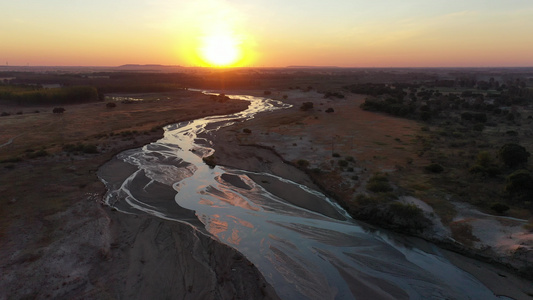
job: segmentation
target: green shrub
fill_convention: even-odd
[[[348,166],[348,162],[345,160],[340,160],[339,159],[338,164],[340,167],[344,167]]]
[[[340,156],[340,154],[338,153],[333,153],[332,156],[333,157],[339,158]]]
[[[244,128],[243,131],[243,133],[250,134],[251,134],[252,131],[250,129],[246,128]]]
[[[379,173],[375,173],[369,180],[366,187],[367,190],[377,193],[383,193],[390,192],[394,189],[390,186],[389,181],[389,179],[384,175]]]

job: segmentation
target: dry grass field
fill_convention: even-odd
[[[115,108],[107,108],[104,102],[66,106],[64,114],[54,114],[51,107],[11,107],[7,108],[24,113],[0,118],[0,144],[8,143],[0,148],[0,238],[2,245],[1,250],[8,252],[23,241],[28,251],[38,252],[39,246],[29,247],[33,243],[43,246],[50,242],[51,233],[62,227],[66,220],[58,219],[51,220],[50,216],[88,198],[99,199],[104,191],[103,185],[96,176],[96,171],[100,165],[122,150],[141,146],[162,136],[162,126],[170,123],[192,119],[215,114],[223,114],[242,110],[248,105],[244,101],[231,101],[223,104],[211,100],[208,96],[193,92],[183,91],[169,94],[162,100],[141,101],[129,104],[118,103]],[[76,146],[82,144],[81,148],[64,151],[66,145]]]

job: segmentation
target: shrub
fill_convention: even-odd
[[[476,160],[476,164],[481,166],[483,167],[487,167],[491,165],[493,161],[491,156],[489,152],[487,151],[480,151],[477,155]]]
[[[323,171],[319,168],[314,168],[310,170],[312,171],[311,172],[315,174],[319,174]]]
[[[79,143],[75,144],[67,144],[62,147],[64,152],[74,153],[79,152],[89,154],[93,154],[98,153],[97,146],[93,144],[86,144]]]
[[[405,219],[414,219],[423,218],[423,211],[417,206],[413,204],[406,204],[399,202],[394,202],[389,205],[389,209],[391,213],[396,216]]]
[[[243,133],[250,134],[251,134],[252,131],[250,129],[246,128],[244,128],[243,131]]]
[[[514,143],[509,143],[502,146],[499,151],[499,156],[505,164],[511,167],[515,167],[522,164],[527,163],[528,159],[531,154],[522,146]]]
[[[527,190],[533,189],[533,179],[529,171],[522,169],[523,170],[518,170],[514,172],[507,177],[507,184],[505,188],[506,191],[512,194]]]
[[[21,162],[22,160],[22,158],[17,156],[13,157],[7,158],[6,159],[0,160],[0,163],[14,163]]]
[[[301,159],[297,161],[297,165],[301,167],[306,168],[309,166],[309,161],[308,161],[304,159]]]
[[[433,163],[423,168],[427,171],[433,173],[440,173],[444,171],[444,169],[442,165],[435,163]]]
[[[334,109],[330,107],[331,108],[326,109],[325,112],[328,113],[333,113],[334,111]]]
[[[106,102],[106,107],[109,108],[114,108],[116,107],[116,103],[112,102],[108,102],[107,104]]]
[[[345,160],[340,160],[339,159],[338,164],[340,167],[344,167],[348,166],[348,162]]]
[[[62,107],[56,107],[53,109],[53,113],[56,114],[61,114],[65,112],[65,109]]]
[[[338,153],[334,153],[333,152],[332,157],[336,157],[336,158],[340,157],[340,154]]]
[[[478,123],[474,125],[473,128],[474,131],[482,132],[484,128],[484,125],[482,123]]]
[[[86,144],[85,146],[84,144],[82,151],[83,153],[92,154],[98,153],[97,146],[93,144]]]
[[[313,109],[313,102],[305,102],[301,105],[300,109],[305,111]]]
[[[271,95],[271,91],[264,91],[264,95]]]
[[[393,190],[389,183],[389,179],[384,175],[378,173],[373,175],[369,180],[366,187],[367,190],[377,193],[384,193],[389,192]]]
[[[502,214],[509,210],[510,208],[510,207],[504,204],[500,203],[493,203],[490,208],[496,212],[500,214]]]
[[[31,152],[27,154],[28,158],[33,158],[44,157],[48,155],[48,152],[42,149],[40,150],[35,152]]]
[[[207,164],[210,168],[214,168],[216,165],[216,159],[214,155],[209,155],[211,156],[203,157],[202,159],[206,165]]]

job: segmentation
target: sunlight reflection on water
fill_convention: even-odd
[[[182,221],[180,213],[183,208],[194,211],[206,230],[223,242],[234,247],[254,263],[283,299],[352,299],[360,297],[364,299],[491,299],[496,298],[492,292],[467,273],[460,270],[441,256],[435,246],[430,246],[435,253],[428,253],[416,248],[406,246],[394,239],[392,234],[374,230],[350,219],[338,220],[294,205],[270,193],[250,179],[250,172],[218,167],[210,168],[202,161],[202,157],[212,154],[211,141],[198,135],[205,136],[223,126],[227,126],[238,120],[252,119],[259,112],[289,107],[279,102],[259,97],[243,96],[231,96],[251,102],[249,108],[243,112],[226,116],[214,116],[166,126],[164,138],[142,148],[122,152],[117,158],[139,168],[120,184],[108,185],[107,203],[122,211],[130,213],[143,212],[167,219]],[[348,215],[321,193],[282,178],[277,179],[323,199],[324,203],[342,215]],[[111,181],[103,177],[104,182]]]

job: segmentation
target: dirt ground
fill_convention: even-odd
[[[115,297],[109,293],[122,294],[139,287],[140,279],[132,277],[135,272],[150,272],[161,266],[161,260],[146,262],[154,255],[164,257],[161,253],[147,252],[151,242],[158,247],[170,247],[168,242],[148,241],[142,244],[140,239],[163,227],[165,239],[173,239],[175,243],[187,243],[198,238],[196,233],[185,237],[169,234],[173,230],[171,225],[142,217],[138,220],[102,209],[98,203],[105,190],[95,174],[99,166],[121,150],[141,146],[162,135],[161,125],[212,114],[221,114],[244,109],[246,102],[217,103],[204,96],[183,91],[167,99],[128,104],[118,103],[116,108],[108,108],[102,103],[67,106],[64,115],[51,114],[52,107],[29,107],[11,108],[24,114],[0,118],[0,160],[4,161],[0,166],[0,270],[3,275],[0,297],[81,297],[92,298]],[[342,99],[337,98],[325,99],[321,93],[292,89],[275,91],[269,97],[280,99],[287,95],[285,102],[292,104],[292,108],[264,114],[252,120],[238,124],[219,133],[216,138],[226,144],[259,145],[274,149],[284,160],[296,165],[301,161],[307,161],[309,170],[317,169],[327,171],[320,183],[326,190],[335,192],[335,196],[349,205],[355,193],[364,191],[366,180],[376,172],[387,172],[393,176],[409,170],[420,169],[429,162],[417,155],[421,123],[365,111],[359,108],[365,96],[348,94]],[[61,150],[64,144],[98,144],[98,154],[65,153]],[[197,292],[198,280],[173,290],[170,284],[166,285],[171,293]],[[219,270],[223,280],[232,281],[231,288],[219,291],[210,297],[241,289],[236,282],[243,278],[231,278]],[[260,279],[257,283],[264,298],[276,298],[275,294]],[[314,187],[314,183],[300,174],[277,174],[286,177],[293,176],[296,181]],[[199,259],[200,264],[222,262],[223,256],[209,255]],[[128,276],[119,287],[111,287],[104,279],[119,279],[120,273]],[[171,275],[180,278],[196,267],[191,264]],[[306,111],[299,110],[302,102],[314,102],[314,109]],[[277,173],[287,169],[272,164],[270,172]],[[236,91],[243,94],[262,95],[264,91]],[[49,155],[33,158],[29,157],[42,149]],[[338,167],[341,160],[349,162],[342,172]],[[107,270],[109,277],[99,278],[98,271]],[[222,163],[232,166],[232,160],[226,159]],[[109,267],[109,260],[121,273]],[[131,245],[130,249],[119,246],[123,243]],[[260,161],[254,161],[260,167],[267,164]],[[243,296],[250,295],[250,291],[243,291]],[[207,282],[216,287],[211,278]],[[214,142],[219,147],[225,144]],[[332,107],[333,112],[325,112]]]
[[[231,101],[223,104],[215,102],[205,95],[183,91],[168,95],[167,99],[126,104],[118,102],[116,108],[106,108],[105,103],[65,106],[66,111],[62,115],[52,114],[52,107],[8,107],[24,113],[0,118],[0,169],[0,274],[0,299],[49,298],[113,299],[118,298],[142,299],[163,297],[191,299],[222,299],[234,294],[242,298],[277,299],[276,294],[253,265],[234,250],[183,224],[174,224],[146,216],[134,216],[114,212],[100,203],[106,189],[95,174],[100,166],[122,150],[144,145],[162,136],[161,125],[217,114],[226,114],[243,110],[248,104],[240,101]],[[77,143],[97,145],[98,153],[69,152],[61,151],[64,145]],[[44,155],[33,155],[44,150]]]
[[[243,161],[248,151],[250,155],[257,151],[257,146],[272,149],[286,161],[297,166],[302,159],[308,163],[305,168],[312,171],[316,169],[327,176],[314,176],[323,189],[334,192],[333,196],[346,206],[350,207],[357,193],[366,192],[365,183],[376,172],[386,172],[393,183],[405,182],[416,183],[404,180],[403,176],[411,176],[417,179],[424,176],[423,168],[430,163],[424,156],[420,157],[418,153],[421,148],[420,137],[427,133],[420,129],[425,125],[414,121],[362,110],[358,108],[366,96],[348,94],[342,99],[324,99],[323,94],[314,91],[286,90],[272,93],[272,98],[281,99],[287,94],[285,102],[292,104],[292,108],[262,114],[254,119],[243,123],[239,123],[218,133],[215,148],[221,156],[221,163],[231,166],[257,170],[258,165],[270,165],[268,160],[246,165]],[[524,251],[519,258],[514,255],[515,249],[531,247],[533,242],[533,236],[524,226],[528,221],[486,214],[466,204],[455,203],[442,196],[438,201],[429,199],[418,199],[409,192],[410,186],[394,186],[395,190],[401,201],[419,206],[427,217],[432,219],[435,227],[421,236],[431,240],[439,240],[445,243],[455,243],[464,251],[472,251],[481,257],[493,259],[520,269],[528,264],[533,258]],[[466,219],[472,224],[472,235],[464,240],[453,240],[457,236],[464,236],[455,231],[456,220]],[[233,144],[242,145],[239,149],[240,159],[234,160],[224,147]],[[315,108],[305,111],[300,109],[302,103],[311,101]],[[349,161],[348,167],[339,168],[339,162],[353,156],[353,161]],[[275,174],[284,168],[269,167],[269,171]],[[290,179],[291,174],[277,174]],[[256,96],[261,96],[261,91],[255,91]],[[442,222],[449,217],[452,222]],[[333,112],[326,112],[327,108],[332,108]]]

